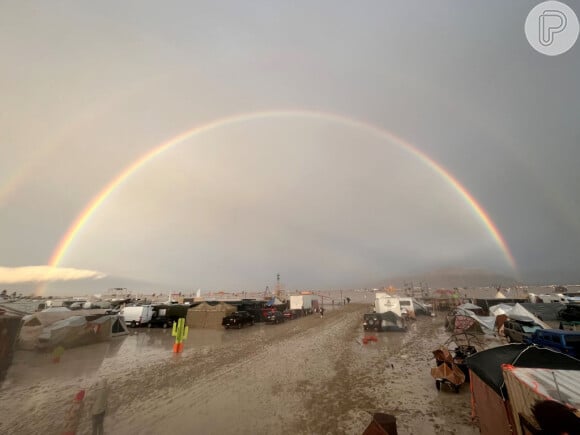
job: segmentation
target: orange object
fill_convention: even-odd
[[[83,401],[85,396],[85,390],[79,390],[75,396],[67,412],[65,419],[65,427],[63,431],[63,435],[75,435],[77,431],[79,425],[82,412],[83,405]]]

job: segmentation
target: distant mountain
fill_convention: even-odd
[[[461,288],[465,287],[469,288],[494,286],[510,287],[519,283],[515,278],[480,269],[450,268],[446,268],[418,274],[394,277],[376,285],[373,287],[381,287],[387,285],[392,285],[399,288],[403,287],[405,283],[412,283],[417,286],[421,283],[425,283],[431,288]]]
[[[125,288],[134,294],[145,293],[149,294],[154,292],[167,294],[167,292],[172,290],[183,291],[183,288],[169,284],[156,283],[117,276],[107,276],[100,279],[94,279],[71,281],[63,281],[50,283],[46,288],[44,295],[63,296],[87,296],[95,294],[105,294],[109,288]],[[12,292],[21,293],[27,295],[34,293],[39,286],[37,283],[21,283],[17,284],[4,285],[0,284],[0,290],[5,288],[10,295]]]

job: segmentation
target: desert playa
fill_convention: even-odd
[[[63,432],[64,418],[77,392],[84,388],[86,395],[78,433],[91,433],[90,405],[97,380],[106,377],[110,390],[107,413],[104,424],[105,432],[114,434],[199,433],[211,434],[240,433],[361,434],[369,424],[373,412],[386,412],[396,415],[398,434],[475,434],[479,432],[470,417],[469,389],[466,384],[458,394],[436,390],[430,370],[434,363],[431,351],[448,337],[443,327],[444,317],[419,317],[405,333],[375,333],[379,341],[363,344],[364,332],[360,323],[369,305],[353,303],[345,306],[329,307],[323,317],[312,315],[278,325],[259,324],[240,330],[190,330],[183,354],[173,355],[171,331],[160,329],[134,329],[131,334],[108,342],[66,350],[58,364],[51,362],[50,355],[18,351],[0,394],[3,405],[0,432],[18,434],[57,434]]]

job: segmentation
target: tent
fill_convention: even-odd
[[[455,332],[468,332],[490,334],[494,334],[495,317],[489,316],[484,316],[476,315],[472,310],[457,307],[448,317],[448,321],[449,329]]]
[[[564,354],[548,349],[520,344],[512,344],[488,349],[477,353],[467,358],[466,363],[470,371],[470,381],[472,410],[479,418],[481,435],[511,435],[510,427],[515,424],[512,420],[502,370],[502,364],[508,364],[519,367],[544,368],[563,370],[580,370],[580,361]]]
[[[576,422],[567,425],[576,429],[580,428],[580,370],[558,370],[515,367],[505,364],[502,368],[506,387],[509,395],[512,420],[515,422],[517,433],[524,433],[520,422],[522,418],[533,425],[539,425],[534,416],[533,408],[538,402],[549,401],[557,402],[577,415]],[[556,418],[562,420],[562,415],[550,415],[545,423],[552,424]],[[567,429],[566,433],[571,433],[570,428],[560,428]]]
[[[494,316],[498,316],[504,314],[508,317],[517,320],[523,320],[532,321],[537,324],[541,326],[545,329],[550,329],[550,326],[545,323],[532,313],[517,302],[514,306],[512,306],[505,304],[500,304],[490,307],[490,314]]]
[[[0,308],[0,385],[1,385],[12,362],[15,344],[21,327],[22,322],[20,317],[5,314]]]
[[[127,328],[119,315],[113,314],[105,314],[103,310],[76,310],[78,311],[41,312],[24,317],[19,339],[19,346],[24,349],[32,350],[38,348],[53,348],[57,346],[72,347],[109,340],[113,337],[129,334]]]
[[[187,311],[186,324],[189,328],[217,328],[221,327],[222,319],[229,314],[237,311],[236,307],[232,306],[232,305],[221,302],[215,305],[211,305],[206,302],[203,302],[193,308],[191,308]]]

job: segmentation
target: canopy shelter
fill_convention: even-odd
[[[220,328],[224,317],[232,313],[237,311],[236,307],[226,303],[220,302],[214,305],[211,305],[205,302],[203,302],[193,308],[191,308],[187,311],[186,324],[189,328]]]

